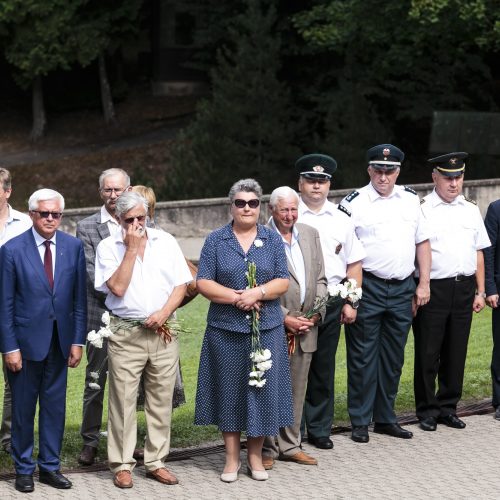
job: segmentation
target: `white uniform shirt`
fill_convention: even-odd
[[[363,269],[381,278],[402,280],[411,275],[415,268],[415,261],[416,245],[430,238],[430,233],[422,214],[419,197],[412,192],[406,190],[404,186],[395,185],[391,195],[387,197],[380,196],[370,183],[366,186],[352,193],[342,200],[341,204],[351,212],[357,235],[365,248],[366,256],[363,260]]]
[[[1,246],[11,239],[21,234],[26,231],[32,226],[32,222],[31,218],[27,215],[14,209],[8,204],[8,217],[4,228],[0,233],[0,246]]]
[[[299,213],[298,221],[318,229],[324,259],[325,271],[329,287],[337,284],[346,277],[346,271],[347,265],[361,260],[366,256],[365,250],[356,236],[354,226],[351,218],[345,213],[337,208],[337,205],[326,200],[320,211],[316,213],[309,209],[305,203],[301,200],[298,207]]]
[[[126,249],[121,232],[104,239],[99,244],[96,251],[95,276],[95,286],[96,290],[107,293],[106,306],[114,315],[123,318],[143,319],[162,308],[175,287],[192,281],[192,277],[181,250],[174,237],[168,233],[163,231],[147,228],[147,241],[143,260],[137,255],[133,271],[131,281],[123,297],[118,297],[109,291],[106,282],[114,273],[122,262]]]
[[[430,240],[432,253],[431,279],[438,279],[454,277],[458,275],[471,275],[475,273],[477,268],[477,251],[489,247],[491,244],[478,207],[473,203],[466,200],[464,196],[460,195],[451,203],[444,202],[435,191],[423,198],[421,207],[422,211],[431,231],[431,236]]]
[[[107,211],[104,205],[101,208],[100,212],[101,218],[101,224],[106,222],[110,235],[113,235],[118,233],[121,231],[121,227],[117,220]]]
[[[304,259],[299,243],[300,234],[296,226],[293,226],[291,242],[290,244],[281,234],[276,226],[272,217],[269,220],[270,225],[276,230],[282,239],[284,244],[288,262],[289,262],[294,271],[299,283],[300,291],[300,301],[302,305],[305,299],[306,287],[306,280]]]

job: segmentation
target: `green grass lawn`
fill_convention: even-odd
[[[172,447],[186,447],[221,438],[215,427],[199,427],[193,425],[194,405],[200,349],[204,332],[208,303],[203,297],[198,297],[178,313],[191,330],[180,338],[182,370],[187,403],[174,411],[172,423]],[[492,347],[491,330],[491,310],[487,309],[474,317],[467,359],[463,399],[467,401],[480,400],[491,396],[490,360]],[[82,444],[79,432],[81,418],[84,377],[84,361],[78,368],[70,371],[68,386],[66,426],[62,457],[64,467],[74,467]],[[347,391],[345,344],[342,337],[337,354],[335,425],[349,424],[346,405]],[[414,407],[413,388],[413,338],[410,332],[406,350],[406,359],[397,400],[397,412],[412,412]],[[0,471],[12,470],[11,459],[4,453],[0,453]],[[139,412],[138,424],[140,439],[144,436],[145,430],[144,412]],[[99,450],[99,457],[105,457],[105,439],[102,439]],[[3,396],[3,386],[0,391]]]

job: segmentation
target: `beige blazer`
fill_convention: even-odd
[[[325,275],[324,260],[318,231],[314,228],[305,224],[297,223],[295,225],[299,234],[299,245],[304,259],[306,279],[306,290],[304,304],[300,304],[300,288],[298,279],[290,263],[287,258],[287,264],[290,277],[288,290],[280,299],[282,311],[284,316],[292,312],[297,311],[307,312],[312,308],[316,297],[324,297],[327,292],[327,280]],[[305,352],[315,352],[317,348],[317,341],[318,329],[316,325],[309,333],[299,336],[301,349]],[[324,307],[320,314],[323,319],[325,312]]]

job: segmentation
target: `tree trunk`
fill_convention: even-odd
[[[101,52],[98,58],[99,76],[101,99],[102,108],[104,116],[104,119],[107,124],[115,122],[115,112],[109,83],[108,79],[104,54]]]
[[[31,141],[35,142],[42,138],[45,134],[47,124],[44,104],[43,87],[42,76],[40,75],[34,79],[32,86],[32,116],[33,121],[30,136]]]

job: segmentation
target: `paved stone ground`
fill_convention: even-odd
[[[318,458],[319,466],[304,466],[278,461],[266,482],[253,481],[244,472],[246,461],[242,453],[243,466],[239,481],[229,484],[222,483],[218,478],[223,466],[223,453],[213,453],[167,464],[178,477],[181,484],[174,486],[165,486],[146,478],[143,466],[136,468],[133,474],[135,485],[131,490],[120,490],[113,486],[110,472],[69,473],[68,477],[73,481],[73,489],[65,491],[59,491],[35,481],[35,492],[30,495],[16,493],[12,480],[0,481],[0,500],[6,500],[22,498],[80,500],[168,498],[185,499],[287,499],[291,498],[312,499],[494,499],[500,498],[500,467],[499,462],[500,422],[495,421],[492,414],[465,417],[466,429],[457,430],[438,425],[437,432],[423,432],[416,424],[407,427],[414,432],[413,440],[402,440],[371,433],[369,444],[358,444],[351,441],[349,433],[334,435],[334,450],[323,451],[304,444],[305,451]]]

